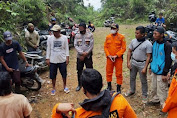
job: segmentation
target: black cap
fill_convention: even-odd
[[[86,24],[83,22],[82,22],[78,25],[84,27],[86,30]]]
[[[111,28],[117,28],[118,30],[119,26],[119,25],[114,23],[111,25]]]
[[[157,26],[155,30],[156,31],[160,33],[161,34],[165,32],[165,31],[164,27],[160,26]]]

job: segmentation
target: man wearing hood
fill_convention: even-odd
[[[85,94],[88,98],[83,101],[83,103],[80,103],[81,106],[82,107],[75,110],[73,106],[75,105],[71,103],[59,103],[54,106],[52,113],[52,118],[63,118],[66,116],[69,118],[71,118],[71,111],[73,115],[74,113],[74,118],[92,118],[90,117],[99,118],[107,118],[111,117],[118,118],[135,118],[137,117],[134,111],[131,107],[127,101],[121,94],[113,93],[111,95],[111,92],[107,90],[105,90],[101,91],[103,85],[102,81],[102,77],[100,73],[97,70],[93,69],[85,69],[82,74],[81,76],[81,80],[83,88],[84,95]]]
[[[152,73],[152,85],[151,98],[149,102],[147,103],[150,105],[155,105],[160,103],[161,106],[161,108],[167,97],[168,85],[168,83],[167,78],[168,80],[167,73],[168,73],[172,63],[171,56],[172,49],[171,44],[167,41],[165,40],[164,35],[165,30],[164,29],[162,26],[158,26],[155,30],[153,34],[155,41],[153,44],[152,59],[150,70]],[[160,112],[161,116],[163,113],[164,112]]]
[[[106,77],[108,86],[108,90],[111,90],[112,88],[111,84],[113,71],[114,67],[115,67],[116,76],[117,80],[117,92],[121,92],[121,87],[123,79],[122,72],[123,55],[126,50],[126,43],[125,38],[122,34],[118,33],[119,27],[119,25],[117,24],[112,24],[111,29],[111,34],[109,34],[106,38],[106,40],[104,44],[104,49],[106,56],[107,60],[106,67]]]

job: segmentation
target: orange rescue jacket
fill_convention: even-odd
[[[113,56],[118,55],[116,56],[121,57],[124,53],[126,50],[126,44],[125,37],[121,34],[118,33],[114,36],[113,34],[109,34],[106,38],[106,40],[104,44],[104,48],[106,55],[106,57],[110,55]]]
[[[161,110],[164,112],[168,112],[168,118],[176,118],[177,116],[177,70],[176,70],[170,86],[168,96],[165,102],[165,105],[163,109]]]
[[[119,117],[120,118],[137,118],[137,117],[134,111],[125,98],[120,94],[116,96],[113,101],[111,105],[110,112],[109,114],[110,118],[117,118],[117,113]],[[93,111],[86,111],[85,109],[81,108],[77,108],[76,111],[75,118],[87,118],[98,115],[100,115],[103,113],[100,111],[95,112]],[[56,113],[56,109],[59,104],[56,104],[53,109],[52,112],[52,118],[63,118],[61,114],[62,113]]]

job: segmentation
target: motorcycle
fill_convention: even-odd
[[[105,20],[104,25],[105,27],[109,27],[114,23],[115,19],[114,17],[110,17],[109,19]]]
[[[43,70],[48,67],[45,61],[46,60],[45,56],[40,56],[42,52],[43,51],[40,50],[36,51],[28,52],[24,53],[24,54],[29,64],[31,64],[31,65],[36,67],[38,71],[39,70]]]
[[[37,91],[41,88],[41,80],[42,80],[37,73],[37,71],[36,67],[33,66],[25,67],[25,65],[23,61],[19,60],[19,67],[21,79],[21,86],[23,86],[30,90]],[[2,72],[2,65],[0,62],[0,69]]]
[[[166,37],[172,42],[177,42],[177,28],[173,28],[174,24],[172,23],[170,23],[170,29],[166,31],[164,35],[166,36],[164,37]]]

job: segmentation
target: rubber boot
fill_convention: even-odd
[[[112,87],[111,82],[106,83],[108,84],[107,89],[107,90],[111,91],[112,89]]]
[[[76,91],[81,91],[79,90],[83,87],[81,87],[81,82],[79,78],[78,80],[78,85],[76,89]]]
[[[121,85],[117,84],[117,92],[121,93]]]

